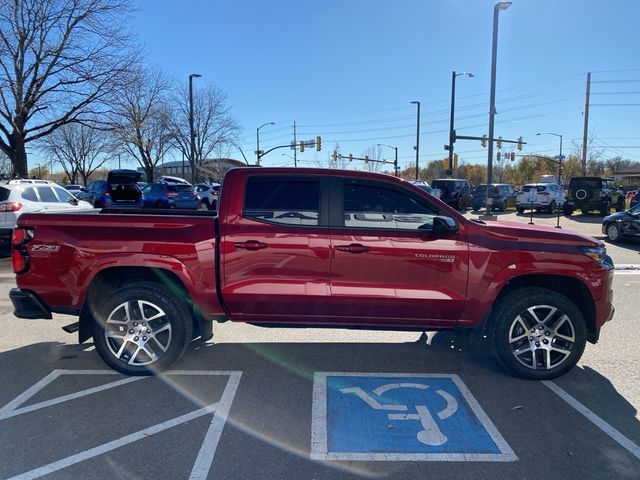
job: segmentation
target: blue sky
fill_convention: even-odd
[[[459,135],[483,135],[488,129],[492,21],[494,0],[328,0],[324,1],[192,0],[140,0],[139,11],[132,17],[132,26],[148,53],[148,60],[184,82],[193,71],[204,75],[194,81],[194,89],[208,81],[225,90],[234,116],[243,128],[239,144],[252,161],[257,126],[273,121],[277,124],[260,130],[261,149],[290,143],[295,119],[300,140],[322,136],[323,152],[307,151],[299,155],[300,165],[313,165],[316,155],[325,162],[336,143],[342,153],[358,155],[379,142],[399,147],[400,166],[415,165],[416,108],[410,101],[421,101],[420,164],[446,156],[442,146],[448,141],[451,70],[473,72],[474,78],[458,77],[456,92],[456,128]],[[498,52],[496,136],[513,139],[522,136],[527,143],[522,153],[557,154],[559,138],[535,135],[538,131],[563,134],[565,154],[572,150],[572,141],[581,141],[584,117],[586,72],[593,72],[590,127],[595,143],[607,157],[618,156],[640,161],[640,63],[637,49],[640,45],[640,2],[633,0],[514,0],[512,6],[500,14]],[[486,163],[486,151],[477,142],[459,140],[455,145],[462,162]],[[280,149],[263,158],[264,165],[293,165],[290,149]],[[241,159],[236,150],[230,156]]]

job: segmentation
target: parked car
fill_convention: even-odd
[[[74,184],[68,184],[63,186],[63,188],[75,195],[76,194],[82,190],[82,185]]]
[[[640,238],[640,205],[636,204],[633,208],[607,216],[603,219],[602,232],[607,236],[610,241],[615,242],[619,241],[624,238]]]
[[[192,339],[210,340],[214,321],[234,321],[273,327],[283,326],[394,329],[475,329],[480,344],[494,352],[500,363],[515,375],[545,381],[566,373],[579,361],[587,342],[597,343],[602,327],[614,314],[612,300],[613,265],[601,241],[573,231],[541,226],[534,228],[507,222],[474,222],[424,192],[390,175],[340,169],[268,168],[231,168],[224,178],[217,221],[213,223],[210,216],[149,209],[147,215],[132,211],[119,215],[50,215],[30,214],[20,218],[14,237],[12,258],[17,287],[10,292],[15,318],[52,318],[52,311],[80,317],[66,331],[77,331],[79,343],[92,339],[96,351],[110,367],[126,374],[148,375],[170,367],[186,352]]]
[[[36,212],[91,210],[93,207],[89,203],[79,200],[66,190],[51,182],[44,181],[36,182],[29,180],[11,180],[6,183],[0,185],[0,248],[4,251],[10,247],[12,232],[16,225],[19,216],[25,213]]]
[[[96,208],[111,208],[142,207],[142,194],[137,185],[137,181],[142,177],[143,173],[133,170],[120,169],[110,171],[106,180],[95,180],[91,182],[76,195],[81,200],[87,201]]]
[[[492,206],[492,210],[497,210],[503,212],[508,208],[514,208],[516,205],[516,193],[512,185],[508,184],[493,184],[491,190]],[[477,211],[486,206],[487,188],[487,184],[481,184],[476,188],[472,202],[472,210]]]
[[[195,184],[194,187],[198,196],[200,204],[206,205],[206,208],[213,210],[217,210],[217,207],[219,198],[220,188],[221,188],[220,184]]]
[[[612,178],[590,177],[574,177],[570,179],[566,204],[563,206],[564,214],[568,216],[572,214],[576,209],[580,209],[583,214],[593,211],[597,211],[603,216],[609,215],[611,207],[615,207],[618,212],[625,210],[625,196],[623,190],[615,186],[615,182]]]
[[[558,183],[530,183],[523,186],[521,190],[516,193],[516,209],[518,213],[522,213],[527,209],[534,209],[538,211],[545,211],[552,214],[556,208],[561,208],[565,202],[565,191]]]
[[[431,195],[437,198],[440,198],[440,190],[436,189],[434,189],[426,182],[418,180],[412,180],[408,182],[410,183],[425,191]]]
[[[471,203],[473,197],[472,194],[472,186],[470,181],[462,179],[434,179],[431,184],[431,188],[440,190],[440,199],[457,210],[465,210]]]
[[[162,208],[196,209],[198,208],[207,209],[207,207],[200,204],[199,199],[193,186],[187,183],[177,183],[169,182],[165,179],[148,184],[142,191],[143,199],[143,207]]]

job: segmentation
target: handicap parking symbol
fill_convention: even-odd
[[[312,458],[340,460],[369,460],[404,461],[408,460],[439,461],[515,461],[516,456],[468,389],[457,375],[413,374],[345,373],[316,372],[314,379],[312,434]]]

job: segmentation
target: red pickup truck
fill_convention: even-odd
[[[79,322],[66,327],[67,331],[78,330],[80,343],[92,338],[98,352],[111,367],[126,374],[143,375],[169,367],[181,357],[192,339],[211,339],[213,322],[236,321],[265,326],[291,326],[409,330],[467,329],[483,333],[503,366],[517,376],[545,380],[565,373],[579,361],[587,341],[596,343],[602,325],[611,318],[613,265],[601,242],[572,231],[510,223],[470,220],[410,183],[384,174],[320,169],[241,168],[229,171],[224,179],[217,217],[206,212],[152,211],[100,211],[82,214],[24,214],[14,232],[12,256],[17,285],[10,294],[18,318],[52,318],[52,312],[79,316]]]

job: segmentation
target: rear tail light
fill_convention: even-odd
[[[29,269],[30,258],[28,254],[26,246],[33,238],[33,229],[18,227],[13,230],[12,241],[12,264],[14,273],[18,274],[23,273]]]
[[[177,196],[179,194],[176,192],[167,192],[167,196],[172,198]]]
[[[22,208],[22,204],[19,202],[6,202],[4,203],[0,203],[0,211],[9,212],[14,212],[18,211]]]

